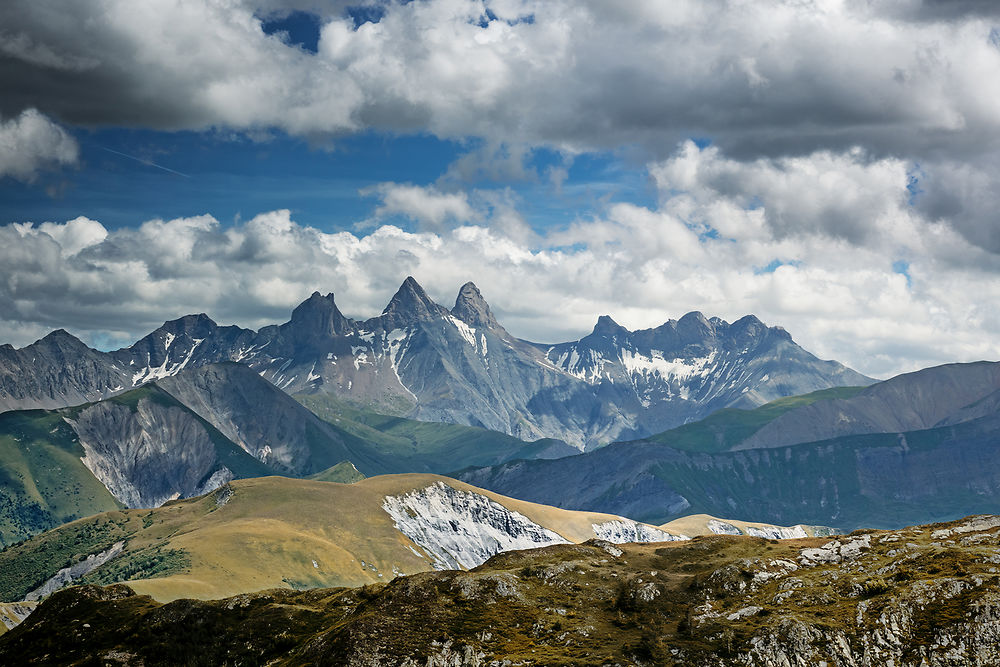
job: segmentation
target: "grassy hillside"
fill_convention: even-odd
[[[128,580],[135,589],[165,601],[181,597],[212,598],[275,587],[357,586],[392,579],[396,574],[426,571],[432,566],[424,551],[395,528],[392,518],[381,508],[385,495],[397,495],[441,481],[454,488],[484,495],[577,543],[594,537],[592,524],[620,518],[611,515],[567,511],[508,498],[435,475],[408,474],[374,477],[350,485],[275,477],[239,480],[201,498],[171,502],[157,509],[114,511],[70,523],[0,552],[0,601],[18,600],[61,569],[122,540],[127,544],[125,553],[87,575],[81,582],[106,583]]]
[[[505,434],[480,428],[461,425],[421,421],[384,415],[358,408],[326,394],[298,394],[293,397],[315,414],[348,435],[365,443],[381,457],[394,463],[396,472],[425,472],[446,473],[472,466],[484,466],[518,459],[551,458],[575,454],[579,452],[558,440],[543,439],[530,444]]]
[[[358,471],[354,465],[349,461],[344,461],[313,475],[307,478],[314,481],[321,481],[348,484],[356,482],[365,479],[365,475]]]
[[[755,409],[747,410],[727,408],[718,411],[704,419],[644,439],[649,441],[665,444],[677,449],[694,452],[716,452],[727,451],[748,438],[767,424],[788,411],[823,400],[852,398],[866,387],[836,387],[807,394],[779,399]]]
[[[73,430],[64,422],[60,413],[40,410],[0,413],[0,548],[14,541],[81,517],[120,508],[120,504],[79,460],[85,454]]]

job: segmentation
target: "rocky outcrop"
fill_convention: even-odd
[[[480,494],[458,490],[442,482],[437,482],[427,487],[399,496],[386,496],[382,507],[393,519],[398,530],[424,550],[432,560],[435,569],[474,568],[500,552],[569,542],[562,536],[533,522],[526,517]]]
[[[6,603],[0,602],[0,635],[1,635],[17,626],[34,611],[36,604],[31,602],[13,603]]]
[[[614,520],[592,525],[594,532],[598,539],[605,540],[614,544],[631,543],[643,543],[686,540],[687,536],[670,533],[648,525],[626,520]]]
[[[194,496],[209,492],[233,478],[233,472],[222,463],[209,427],[188,410],[157,390],[152,390],[149,395],[138,398],[133,406],[106,401],[82,409],[74,418],[66,420],[76,432],[85,453],[83,463],[125,507],[156,507],[173,498]]]
[[[124,542],[117,542],[108,549],[88,556],[74,564],[61,569],[54,575],[37,588],[28,593],[24,598],[24,602],[35,602],[68,585],[121,554],[124,549]]]

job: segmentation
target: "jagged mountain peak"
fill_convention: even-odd
[[[64,329],[60,328],[53,331],[34,343],[34,345],[48,348],[69,349],[84,351],[90,349],[81,340],[68,332]]]
[[[310,297],[301,303],[294,309],[288,326],[311,335],[344,335],[352,330],[352,322],[343,315],[337,306],[332,292],[324,296],[315,290]]]
[[[452,314],[460,320],[473,327],[493,329],[503,329],[495,318],[488,303],[486,302],[477,286],[471,281],[466,283],[460,288]]]
[[[386,330],[390,330],[404,327],[414,322],[426,320],[448,313],[446,309],[434,302],[412,276],[407,276],[384,310],[381,316],[368,321],[373,325],[380,326]]]
[[[687,344],[694,343],[703,343],[715,337],[716,333],[716,327],[699,311],[693,311],[686,314],[677,321],[676,330],[682,342]]]
[[[601,315],[596,323],[591,335],[605,337],[612,337],[617,335],[630,333],[627,329],[619,324],[608,315]]]
[[[204,338],[212,333],[219,326],[207,314],[203,313],[187,315],[173,320],[166,321],[158,330],[176,335],[188,335],[194,338]]]

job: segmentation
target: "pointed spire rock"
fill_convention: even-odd
[[[605,337],[609,338],[619,334],[628,334],[628,330],[623,327],[616,322],[608,315],[603,315],[599,317],[591,335]]]
[[[424,290],[413,277],[407,277],[392,298],[380,317],[374,319],[373,324],[377,324],[387,331],[404,327],[414,322],[429,320],[447,313],[446,309],[433,302]]]
[[[460,288],[452,313],[458,319],[475,328],[482,328],[499,330],[503,329],[494,316],[490,307],[475,284],[469,281]]]
[[[293,329],[306,338],[312,339],[318,336],[324,337],[345,335],[352,331],[352,322],[344,316],[335,304],[333,292],[323,296],[318,292],[314,292],[311,296],[294,309],[289,323]]]

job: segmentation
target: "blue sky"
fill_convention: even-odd
[[[203,311],[222,323],[256,327],[281,320],[313,290],[334,291],[344,312],[365,317],[378,312],[405,276],[413,274],[436,300],[449,304],[460,284],[473,279],[513,334],[550,343],[584,336],[602,313],[631,328],[654,326],[695,309],[733,321],[749,312],[789,330],[804,347],[878,377],[937,363],[1000,357],[1000,234],[1000,90],[1000,5],[976,2],[834,3],[552,0],[253,0],[174,2],[16,0],[0,5],[0,339],[21,346],[60,326],[103,348],[128,343],[165,319]]]
[[[161,132],[137,129],[72,130],[81,151],[75,168],[40,174],[34,182],[0,179],[1,223],[63,221],[82,215],[101,221],[108,228],[130,227],[151,218],[174,218],[207,212],[227,223],[265,211],[290,207],[298,222],[327,231],[358,229],[377,207],[377,201],[361,191],[386,181],[429,186],[443,176],[454,161],[479,143],[442,140],[426,134],[404,135],[372,131],[330,140],[319,146],[277,130],[250,136],[229,132]],[[490,178],[447,184],[444,188],[508,188],[518,196],[525,219],[539,231],[595,214],[613,200],[652,203],[656,196],[642,165],[629,165],[609,151],[582,156],[567,168],[567,179],[557,187],[547,175],[547,168],[563,163],[557,153],[539,148],[524,162],[525,177],[500,183]],[[395,222],[405,228],[413,223],[397,215]]]

